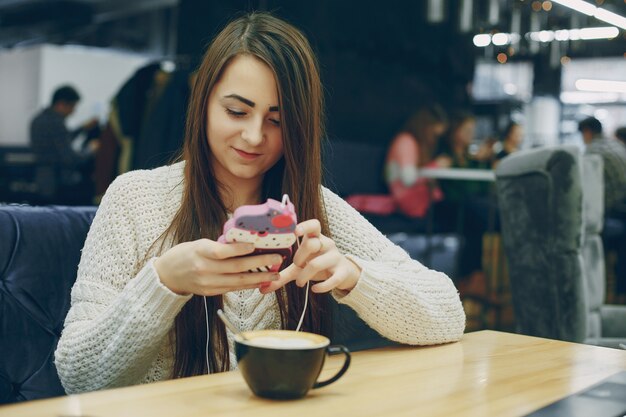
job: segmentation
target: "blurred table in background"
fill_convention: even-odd
[[[495,174],[493,170],[487,169],[476,169],[454,168],[424,168],[419,170],[419,176],[421,177],[437,179],[457,180],[472,181],[480,181],[495,182]]]
[[[0,146],[0,203],[15,203],[30,202],[35,200],[38,190],[34,180],[34,176],[36,164],[36,157],[29,147],[4,147]]]

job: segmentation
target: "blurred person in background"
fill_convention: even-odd
[[[522,127],[519,123],[511,121],[504,130],[502,138],[502,149],[494,155],[493,168],[495,169],[501,160],[511,154],[519,150],[522,143],[524,133]]]
[[[470,152],[470,146],[474,142],[476,127],[476,121],[474,116],[470,113],[458,111],[452,114],[449,127],[440,144],[436,159],[437,165],[442,168],[467,168],[486,169],[490,167],[489,161],[493,158],[492,141],[485,141],[474,154]]]
[[[604,162],[605,204],[605,214],[610,215],[612,211],[622,205],[626,197],[626,146],[620,141],[603,136],[603,131],[601,122],[593,116],[580,121],[578,128],[582,135],[586,148],[586,153],[600,155]]]
[[[615,267],[616,282],[614,287],[616,300],[622,303],[626,302],[626,146],[620,140],[608,138],[604,136],[601,122],[592,116],[579,122],[579,128],[586,146],[586,153],[600,155],[604,162],[604,181],[605,213],[604,226],[602,234],[603,242],[607,252],[614,251],[618,257]]]
[[[447,127],[447,117],[445,112],[437,103],[419,109],[411,116],[402,129],[391,142],[385,162],[385,180],[395,202],[402,213],[410,217],[423,217],[427,213],[431,198],[440,199],[440,192],[431,194],[428,183],[419,177],[419,168],[435,166],[434,158],[439,138],[445,131]]]
[[[53,93],[51,105],[38,113],[32,120],[30,124],[30,143],[37,159],[36,182],[38,186],[40,197],[43,203],[68,204],[90,204],[91,200],[89,184],[91,180],[89,169],[99,145],[97,140],[88,141],[79,150],[75,150],[72,144],[74,139],[81,133],[88,133],[98,127],[98,118],[93,118],[74,130],[69,130],[65,124],[65,119],[73,113],[80,99],[79,93],[72,86],[66,85],[58,88]]]
[[[626,145],[626,126],[624,126],[617,129],[616,129],[615,133],[615,137],[625,145]]]
[[[457,285],[462,296],[471,295],[481,296],[486,295],[486,277],[482,269],[482,246],[483,234],[489,229],[489,213],[496,213],[489,200],[490,182],[461,179],[457,180],[439,180],[444,198],[435,208],[435,218],[436,228],[445,233],[459,233],[464,237],[456,277]],[[474,140],[476,123],[474,115],[464,112],[457,112],[452,115],[448,132],[444,135],[436,162],[441,168],[490,169],[493,154],[491,141],[485,141],[474,154],[470,152],[470,146]]]
[[[475,138],[476,121],[472,114],[464,112],[457,112],[452,115],[449,128],[440,144],[438,153],[435,160],[438,167],[445,168],[489,169],[491,160],[493,156],[492,143],[488,141],[480,146],[476,153],[470,153],[470,146]],[[488,184],[481,181],[465,181],[442,180],[440,182],[446,201],[458,203],[464,201],[468,196],[487,195],[489,191]]]

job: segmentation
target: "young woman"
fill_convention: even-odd
[[[440,150],[436,158],[437,165],[444,168],[489,169],[492,155],[490,143],[481,146],[476,154],[470,154],[470,146],[474,139],[476,127],[476,120],[472,114],[461,112],[452,113],[449,129],[443,137],[440,146]],[[443,180],[439,182],[444,193],[445,199],[449,201],[461,202],[469,196],[484,195],[488,194],[488,184],[478,181],[449,181]]]
[[[524,133],[521,125],[515,122],[511,121],[504,130],[502,140],[502,148],[495,156],[492,165],[493,169],[495,169],[501,160],[511,154],[519,150],[522,143]]]
[[[435,221],[438,229],[444,232],[460,232],[465,240],[461,251],[456,279],[461,295],[473,295],[484,296],[486,292],[486,277],[482,269],[482,248],[483,236],[488,228],[488,213],[490,212],[489,183],[484,181],[458,180],[439,180],[445,199],[435,207]],[[447,168],[490,169],[490,162],[492,157],[491,142],[486,141],[475,154],[470,154],[470,147],[475,135],[476,122],[474,116],[468,113],[457,112],[452,115],[449,129],[442,141],[441,151],[436,159],[439,166]]]
[[[200,66],[189,105],[184,151],[180,162],[149,171],[134,171],[121,176],[112,184],[103,199],[85,243],[69,312],[55,356],[57,369],[65,389],[71,393],[234,369],[233,335],[225,329],[215,313],[220,307],[241,330],[294,328],[303,310],[307,282],[311,281],[309,305],[302,329],[329,334],[329,296],[353,308],[368,324],[384,336],[406,344],[434,344],[460,340],[466,319],[455,287],[446,275],[426,269],[389,241],[340,198],[321,186],[320,141],[323,135],[323,99],[317,64],[306,38],[290,24],[264,13],[251,13],[228,24],[209,47]],[[253,248],[244,243],[222,244],[216,241],[227,218],[239,205],[263,203],[268,197],[278,199],[287,192],[296,208],[299,222],[296,232],[302,239],[289,266],[278,274],[246,271],[276,262],[273,255],[250,255]],[[209,370],[204,356],[207,339],[204,299],[208,306],[209,348]],[[273,282],[261,290],[261,282]]]
[[[419,177],[419,168],[437,164],[433,161],[439,138],[445,132],[447,125],[447,119],[445,113],[439,105],[431,105],[419,109],[406,123],[403,129],[391,142],[385,162],[385,179],[392,196],[401,212],[410,217],[425,217],[430,203],[432,193],[426,180]]]

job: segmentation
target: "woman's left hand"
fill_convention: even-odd
[[[340,253],[332,239],[321,234],[321,223],[316,219],[311,219],[297,225],[295,232],[297,236],[302,238],[299,247],[294,255],[292,264],[280,272],[280,278],[266,287],[259,289],[264,295],[277,290],[291,281],[295,281],[299,287],[305,286],[308,281],[319,282],[311,286],[312,292],[322,293],[337,289],[350,292],[356,285],[361,273],[361,268]]]

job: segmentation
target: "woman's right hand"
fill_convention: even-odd
[[[277,280],[280,276],[274,272],[247,272],[264,266],[282,263],[282,257],[277,254],[268,254],[249,256],[254,250],[254,245],[249,243],[221,243],[206,239],[201,239],[194,241],[181,243],[169,249],[162,255],[154,260],[154,267],[162,283],[175,293],[183,295],[192,294],[210,296],[237,290],[259,288],[264,283]]]

